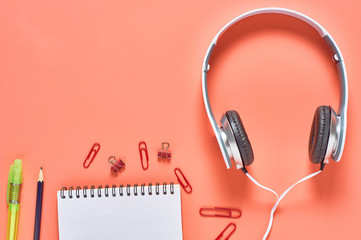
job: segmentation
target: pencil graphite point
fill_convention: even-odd
[[[38,182],[43,182],[43,171],[41,166],[38,179]]]

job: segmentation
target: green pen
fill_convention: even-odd
[[[22,182],[22,162],[20,159],[16,159],[13,165],[11,165],[9,173],[7,192],[8,214],[7,240],[16,240],[17,238],[18,222],[19,210],[20,186]]]

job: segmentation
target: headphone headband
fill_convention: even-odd
[[[225,143],[222,134],[213,114],[209,100],[207,84],[207,73],[209,70],[209,66],[208,62],[214,48],[221,34],[225,32],[229,28],[238,22],[249,17],[261,14],[281,14],[290,16],[302,20],[315,29],[326,42],[330,48],[333,54],[333,60],[336,64],[339,77],[340,87],[340,96],[337,114],[338,130],[337,128],[338,137],[337,142],[338,140],[337,148],[334,155],[332,157],[335,162],[339,161],[342,155],[344,147],[346,133],[347,117],[348,91],[347,75],[345,66],[341,52],[336,43],[327,31],[318,23],[304,14],[292,10],[281,8],[260,8],[245,13],[233,19],[222,28],[213,39],[207,51],[203,62],[202,71],[202,89],[204,102],[208,117],[214,131],[228,169],[231,165],[230,157],[227,152]],[[242,167],[237,165],[237,168]]]

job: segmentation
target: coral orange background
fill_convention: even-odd
[[[243,212],[242,218],[234,220],[238,228],[231,239],[261,239],[266,229],[270,211],[275,201],[273,196],[252,184],[240,170],[226,168],[204,109],[201,91],[201,68],[204,55],[212,38],[229,20],[251,9],[273,5],[293,9],[310,16],[323,25],[335,39],[343,53],[349,77],[349,106],[347,139],[342,162],[329,164],[321,175],[297,187],[281,202],[269,239],[360,239],[359,220],[361,216],[360,159],[361,123],[360,16],[361,5],[356,1],[313,1],[309,0],[273,1],[208,1],[21,1],[1,1],[0,8],[0,120],[0,210],[0,239],[5,239],[7,218],[6,187],[9,166],[17,157],[23,160],[24,182],[22,188],[19,233],[19,240],[30,239],[33,234],[35,207],[36,182],[40,166],[44,168],[45,184],[41,239],[58,239],[57,220],[56,191],[65,186],[176,181],[173,168],[180,167],[193,185],[193,193],[189,195],[182,192],[182,207],[184,239],[214,239],[231,220],[199,217],[199,208],[216,206],[241,208]],[[225,110],[235,109],[240,113],[255,152],[255,163],[247,169],[256,179],[280,193],[294,182],[317,169],[308,159],[308,137],[314,112],[317,106],[325,104],[337,109],[339,90],[336,70],[331,61],[328,48],[314,30],[303,23],[286,16],[265,15],[251,18],[237,25],[224,35],[215,51],[209,78],[210,97],[217,120]],[[126,162],[126,170],[117,176],[111,175],[107,159],[111,154],[120,157]],[[151,158],[148,172],[141,169],[137,144],[142,140],[146,141]],[[160,162],[155,158],[162,141],[170,141],[173,157],[170,163]],[[100,152],[89,169],[82,168],[83,161],[94,141],[101,144]]]

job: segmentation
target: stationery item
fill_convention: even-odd
[[[236,226],[235,223],[232,223],[228,224],[226,228],[220,233],[215,240],[221,240],[226,231],[228,231],[228,229],[232,229],[230,233],[224,238],[224,240],[228,240],[235,231],[236,230]]]
[[[347,122],[348,94],[348,83],[345,62],[340,50],[335,41],[325,28],[309,17],[296,11],[288,9],[270,7],[272,8],[265,8],[255,9],[240,15],[233,19],[224,26],[221,29],[212,40],[205,55],[202,67],[202,91],[205,108],[211,125],[213,129],[226,165],[228,169],[232,166],[232,159],[235,164],[237,169],[239,169],[257,186],[275,194],[277,201],[271,211],[268,226],[262,240],[266,240],[271,230],[273,222],[273,216],[281,200],[287,195],[290,190],[298,184],[318,175],[323,171],[325,166],[331,160],[338,162],[340,161],[344,150]],[[280,196],[273,190],[264,186],[255,180],[248,172],[246,167],[251,165],[254,160],[254,155],[252,147],[245,128],[237,111],[233,110],[224,112],[226,113],[221,116],[220,125],[218,125],[213,113],[209,97],[207,82],[209,79],[208,73],[210,70],[211,56],[221,36],[234,25],[237,25],[245,19],[259,15],[285,15],[303,21],[316,30],[321,37],[325,42],[331,51],[333,63],[337,70],[339,81],[339,99],[337,112],[329,105],[320,105],[315,111],[311,128],[308,151],[310,160],[314,164],[319,164],[320,170],[310,174],[293,184]],[[283,143],[276,142],[278,145]]]
[[[112,167],[111,166],[111,170],[114,172],[117,172],[125,167],[125,164],[121,159],[117,160],[115,156],[110,156],[108,159],[108,161]]]
[[[7,240],[17,240],[18,222],[19,213],[20,195],[20,189],[22,182],[22,162],[20,159],[16,159],[13,165],[11,165],[9,173],[7,191],[8,214]]]
[[[215,207],[213,208],[200,208],[200,210],[199,212],[201,216],[206,217],[215,217],[232,218],[240,218],[242,214],[241,210],[234,208],[227,208]]]
[[[84,168],[88,168],[91,164],[96,156],[100,149],[100,144],[98,143],[94,143],[84,162],[83,165]]]
[[[161,147],[158,151],[158,159],[166,159],[170,160],[171,158],[171,152],[169,148],[170,147],[170,143],[166,142],[163,142],[162,145],[162,149]]]
[[[41,221],[42,209],[43,191],[44,182],[43,181],[43,171],[41,166],[38,179],[37,190],[36,209],[35,217],[34,236],[34,240],[39,240],[40,238],[40,231]]]
[[[142,140],[139,144],[139,150],[141,162],[141,167],[142,165],[143,170],[147,170],[149,167],[149,158],[148,154],[147,147],[146,143],[143,141]],[[144,152],[146,160],[146,164],[144,164],[143,156],[143,152]]]
[[[90,189],[86,187],[67,190],[64,186],[57,194],[58,208],[59,240],[74,240],[85,239],[89,240],[110,239],[116,239],[139,240],[147,239],[168,240],[182,240],[182,229],[181,206],[180,186],[172,183],[160,185],[159,183],[156,184],[126,185],[100,187],[96,188],[92,185]]]
[[[186,193],[190,194],[192,192],[192,188],[186,177],[185,177],[183,173],[179,168],[175,168],[174,171],[175,174],[179,183],[182,187]]]

